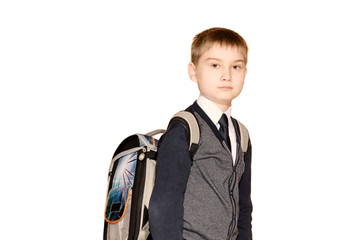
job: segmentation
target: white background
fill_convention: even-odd
[[[361,102],[362,60],[361,12],[357,1],[285,1],[280,0],[270,1],[132,1],[17,1],[0,2],[0,86],[1,122],[0,129],[1,239],[102,239],[104,203],[106,199],[107,173],[112,154],[122,139],[136,132],[143,133],[159,128],[166,128],[169,119],[176,111],[186,108],[198,97],[197,86],[189,80],[187,73],[191,42],[194,35],[207,28],[217,26],[230,28],[240,33],[248,42],[250,50],[247,79],[242,94],[233,104],[233,114],[249,128],[253,145],[253,165],[252,194],[254,206],[253,233],[256,240],[342,239],[361,240],[361,181],[361,141],[362,131]]]

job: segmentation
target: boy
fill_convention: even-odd
[[[241,160],[240,134],[235,120],[230,117],[232,100],[238,96],[242,90],[246,73],[248,47],[243,38],[232,30],[221,28],[212,28],[202,32],[195,36],[191,49],[191,61],[188,66],[189,78],[198,84],[200,95],[196,102],[187,109],[193,113],[198,121],[200,129],[200,140],[198,148],[192,160],[188,151],[188,140],[185,126],[179,121],[174,121],[160,140],[157,161],[155,186],[151,198],[149,212],[151,234],[154,240],[176,240],[183,239],[192,240],[201,239],[214,240],[229,239],[252,240],[251,219],[252,205],[250,197],[251,146],[250,141],[245,158]]]

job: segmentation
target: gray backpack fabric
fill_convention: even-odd
[[[145,134],[137,134],[129,136],[120,143],[114,154],[109,168],[107,196],[104,218],[104,227],[103,240],[143,240],[152,239],[149,229],[148,212],[149,203],[155,179],[155,172],[157,160],[157,150],[158,140],[153,137],[158,134],[162,134],[166,130],[161,129]],[[192,113],[187,111],[181,111],[174,115],[170,122],[177,120],[183,122],[187,129],[187,133],[189,138],[189,152],[190,150],[191,159],[196,152],[200,137],[199,127],[196,119]],[[244,156],[247,150],[249,136],[246,128],[238,121],[239,130],[241,134],[241,139],[243,154]]]

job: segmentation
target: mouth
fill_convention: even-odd
[[[231,90],[234,89],[230,86],[222,86],[217,88],[220,88],[218,89],[229,91],[227,90]]]

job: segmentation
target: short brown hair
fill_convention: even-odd
[[[245,65],[247,64],[248,56],[248,47],[246,41],[237,33],[229,29],[223,28],[210,28],[196,35],[193,40],[191,47],[191,62],[195,65],[197,65],[199,60],[203,53],[209,49],[216,44],[220,44],[220,46],[224,46],[237,47],[241,49],[244,55]]]

